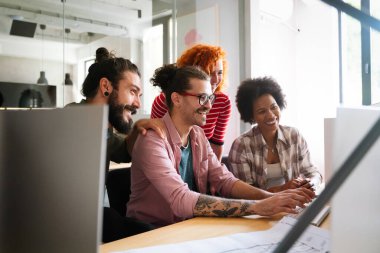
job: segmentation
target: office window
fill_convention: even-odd
[[[341,65],[342,71],[341,103],[347,105],[368,105],[380,102],[380,59],[378,56],[380,52],[380,36],[378,32],[370,28],[365,24],[341,12],[340,21],[341,25],[341,39],[342,61]],[[362,11],[379,19],[380,17],[380,5],[379,1],[369,0],[346,0],[345,2]]]
[[[346,105],[361,105],[362,101],[361,57],[361,31],[360,22],[353,18],[343,13],[342,12],[341,19],[341,30],[342,42],[341,46],[342,52],[342,91],[341,89],[342,97],[342,103]]]
[[[371,67],[372,65],[371,72],[371,104],[378,103],[380,102],[380,56],[379,58],[380,52],[380,33],[376,31],[371,29],[370,33],[371,39]],[[380,20],[380,1],[371,1],[371,15],[376,18]]]

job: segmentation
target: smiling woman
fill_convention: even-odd
[[[229,160],[231,169],[235,176],[252,185],[269,191],[276,192],[301,187],[314,189],[320,185],[322,178],[318,170],[311,162],[310,155],[306,141],[296,128],[280,125],[281,110],[285,108],[286,104],[282,89],[274,79],[267,77],[263,78],[249,79],[242,82],[238,89],[236,98],[237,106],[243,121],[256,124],[252,129],[243,134],[235,140],[229,154]]]

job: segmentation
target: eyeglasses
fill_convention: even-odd
[[[215,100],[216,96],[217,95],[213,94],[209,95],[205,93],[199,94],[193,94],[185,92],[181,92],[180,94],[184,96],[191,96],[198,97],[199,101],[199,104],[203,106],[204,105],[205,105],[209,100],[211,104],[213,104]]]

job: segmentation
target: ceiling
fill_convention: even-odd
[[[63,36],[63,32],[68,42],[87,43],[97,39],[103,36],[115,36],[130,37],[135,36],[139,26],[151,21],[154,17],[171,10],[171,3],[166,0],[162,2],[158,0],[66,0],[64,4],[61,0],[0,0],[0,38],[5,39],[10,36],[11,27],[15,19],[24,22],[30,22],[36,24],[35,31],[33,37],[38,38],[44,37],[45,40],[55,40],[62,41]],[[40,24],[46,25],[46,29],[42,30]],[[62,30],[64,26],[67,30]],[[151,12],[154,9],[156,13]]]

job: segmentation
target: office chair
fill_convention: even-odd
[[[155,226],[126,216],[127,209],[126,205],[129,200],[131,189],[131,181],[130,168],[124,168],[120,169],[113,169],[108,172],[106,183],[110,206],[112,208],[104,208],[103,237],[102,239],[103,243],[109,242],[155,229]],[[115,215],[117,213],[121,216]]]
[[[130,187],[131,185],[131,181],[130,168],[123,168],[121,169],[114,169],[109,171],[107,176],[106,185],[109,199],[110,207],[117,211],[121,216],[126,217],[126,205],[129,200],[129,198],[131,191]]]

